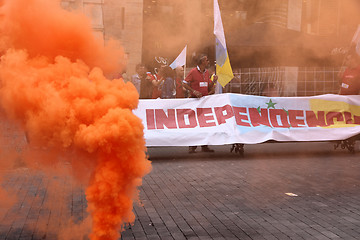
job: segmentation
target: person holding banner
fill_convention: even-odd
[[[161,72],[162,72],[165,65],[160,65],[160,67],[159,68],[155,68],[154,72],[156,73],[152,74],[151,73],[152,91],[152,99],[156,99],[161,97],[161,90],[164,80],[162,76],[161,77]]]
[[[137,90],[139,94],[139,98],[142,99],[150,99],[151,97],[152,85],[150,76],[147,74],[147,70],[145,65],[141,63],[136,65],[136,74],[132,76],[131,81],[133,83]]]
[[[175,68],[175,75],[176,93],[176,98],[185,98],[185,95],[186,91],[183,85],[184,75],[184,70],[183,66],[179,66]]]
[[[188,90],[190,94],[190,97],[195,98],[200,98],[209,95],[209,92],[212,92],[215,84],[218,78],[215,74],[211,82],[209,70],[208,72],[207,68],[209,67],[209,61],[207,55],[201,55],[198,59],[197,66],[190,71],[186,77],[183,83],[184,88]],[[210,149],[206,144],[201,147],[202,152],[214,152],[214,150]],[[189,146],[189,153],[195,153],[197,146]]]
[[[161,98],[164,99],[168,99],[175,98],[176,94],[176,89],[174,77],[174,72],[171,67],[167,66],[165,66],[161,69],[163,70],[160,72],[161,77],[163,80],[163,84],[161,90]]]
[[[339,94],[342,95],[355,95],[359,94],[360,90],[360,56],[355,53],[350,53],[346,58],[345,63],[347,67],[341,77],[341,85]]]
[[[207,68],[209,67],[209,63],[210,63],[207,56],[205,55],[201,55],[198,60],[197,63],[197,67],[193,68],[188,74],[185,79],[183,84],[184,88],[188,90],[190,93],[190,97],[197,98],[201,98],[201,97],[209,95],[209,92],[212,91],[216,82],[218,77],[215,74],[212,81],[211,82],[209,70],[208,72]]]
[[[184,73],[185,75],[184,69],[186,66],[186,60],[187,44],[182,51],[178,56],[169,66],[173,69],[175,70],[175,74],[176,92],[176,98],[184,98],[187,92],[186,91],[183,86],[183,81],[185,77]]]

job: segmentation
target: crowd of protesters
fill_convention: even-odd
[[[195,68],[191,69],[185,78],[183,66],[173,69],[165,63],[163,62],[156,68],[152,71],[147,68],[144,64],[138,64],[136,67],[136,74],[127,80],[132,82],[138,91],[140,99],[152,99],[161,98],[165,99],[172,98],[176,98],[199,97],[215,93],[222,93],[222,86],[213,81],[215,74],[214,66],[210,66],[206,55],[201,55],[196,59],[197,63]],[[342,95],[356,95],[360,93],[360,43],[356,47],[352,46],[347,53],[342,66],[343,71],[340,71],[338,76],[339,78],[340,88],[338,93]],[[269,92],[276,88],[270,84],[265,92],[264,96],[279,96],[279,94],[274,94],[275,91]],[[205,58],[207,66],[201,68],[200,66]],[[195,75],[196,82],[192,81]],[[207,82],[208,78],[212,81]]]
[[[214,93],[217,80],[217,78],[212,72],[208,70],[209,66],[209,62],[206,55],[200,55],[197,60],[197,66],[190,71],[185,78],[184,71],[184,66],[179,66],[174,69],[163,63],[161,64],[151,72],[146,66],[147,65],[141,63],[136,66],[136,73],[129,79],[135,86],[139,94],[139,99],[152,99],[161,98],[163,99],[178,98],[199,97]],[[202,60],[206,60],[202,64]]]

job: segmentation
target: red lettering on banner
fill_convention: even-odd
[[[345,123],[348,124],[353,124],[352,114],[349,112],[344,112]]]
[[[147,129],[151,130],[155,129],[154,113],[154,109],[146,109],[146,115]]]
[[[271,127],[268,116],[268,112],[267,109],[261,109],[261,115],[256,108],[249,108],[249,113],[251,124],[255,127],[261,125],[259,124],[265,125]]]
[[[208,114],[213,114],[213,112],[211,108],[197,108],[197,115],[200,127],[209,127],[216,126],[216,124],[214,120],[214,116]]]
[[[228,119],[234,116],[233,110],[231,106],[230,105],[226,105],[222,107],[216,107],[214,108],[216,117],[217,119],[218,124],[220,125],[224,123],[226,123],[226,119]],[[227,113],[225,114],[224,115],[224,110]]]
[[[360,116],[354,115],[354,124],[356,124],[360,125]]]
[[[290,126],[290,125],[287,118],[287,114],[285,110],[281,109],[270,109],[269,111],[271,123],[273,127],[280,128],[289,128]],[[283,125],[280,125],[278,120],[277,117],[278,116],[280,116],[281,124]]]
[[[173,109],[168,109],[168,113],[167,115],[163,109],[155,109],[155,116],[156,128],[159,129],[164,129],[164,125],[165,126],[169,129],[173,129],[177,128],[175,116],[175,110]]]
[[[334,125],[334,119],[336,118],[337,121],[344,121],[344,118],[342,113],[340,112],[328,112],[326,115],[326,120],[328,125]]]
[[[288,110],[289,116],[289,120],[291,127],[295,127],[293,128],[300,127],[305,127],[305,120],[303,119],[299,119],[296,117],[304,117],[304,111],[300,110]],[[301,126],[302,125],[304,126]]]
[[[237,125],[249,127],[251,127],[250,123],[246,122],[243,121],[249,121],[247,113],[247,109],[244,107],[233,107],[233,111],[236,121]],[[245,114],[240,114],[243,113]]]
[[[177,109],[176,111],[179,128],[194,128],[197,126],[196,115],[195,111],[191,109]],[[187,116],[189,121],[189,122],[188,126],[185,121],[185,116]]]
[[[308,126],[311,127],[316,127],[318,126],[323,127],[327,126],[326,122],[325,121],[325,112],[323,111],[318,111],[318,118],[316,115],[313,111],[306,111],[306,121]]]

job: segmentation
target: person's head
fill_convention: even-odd
[[[154,69],[155,73],[161,76],[165,75],[164,74],[164,70],[166,66],[165,64],[160,64],[159,66]]]
[[[154,73],[157,74],[161,74],[162,68],[165,68],[163,67],[167,66],[168,62],[167,58],[163,57],[154,57],[155,61],[153,67],[154,65]]]
[[[353,54],[349,54],[346,58],[346,62],[345,63],[347,67],[351,68],[355,68],[359,66],[360,64],[360,56],[355,53],[351,53]]]
[[[141,64],[137,64],[136,67],[136,71],[140,76],[141,74],[141,76],[146,74],[146,68],[144,64],[140,63]]]
[[[166,66],[162,66],[160,70],[161,70],[159,74],[165,78],[169,77],[173,77],[174,73],[173,69],[171,67],[164,65]]]
[[[182,66],[178,66],[175,70],[176,76],[181,77],[184,75],[184,67]]]
[[[208,67],[210,62],[209,61],[207,55],[203,54],[199,56],[197,63],[197,64],[201,69],[201,67],[206,68]]]

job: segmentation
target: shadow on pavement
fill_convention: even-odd
[[[230,152],[231,145],[213,146],[209,146],[216,151],[213,153],[207,153],[201,152],[201,148],[199,146],[196,153],[188,154],[188,147],[181,146],[177,147],[149,147],[148,150],[149,160],[158,160],[201,159],[236,159],[243,160],[257,158],[287,158],[292,157],[294,158],[308,156],[348,156],[357,155],[359,151],[357,146],[355,146],[355,153],[352,153],[346,149],[339,148],[335,149],[333,142],[290,142],[282,143],[265,143],[244,145],[244,156],[242,156],[238,153]]]

